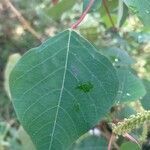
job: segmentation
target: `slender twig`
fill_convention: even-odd
[[[39,40],[41,41],[42,40],[41,35],[38,34],[40,33],[38,33],[34,30],[30,24],[23,16],[15,7],[9,0],[5,0],[5,2],[6,4],[15,15],[26,30],[27,30],[35,37]]]
[[[109,133],[110,134],[104,133],[102,131],[102,135],[109,141],[108,148],[111,148],[112,144],[114,146],[116,150],[119,150],[119,147],[115,141],[114,142],[115,135],[113,135]]]
[[[57,4],[59,0],[52,0],[53,5],[56,5]]]
[[[113,28],[115,28],[115,26],[112,18],[108,7],[107,4],[107,0],[103,0],[103,5],[105,9],[111,23]]]
[[[122,136],[124,137],[135,143],[139,146],[140,149],[141,147],[139,143],[134,137],[127,133]]]
[[[90,0],[90,1],[84,12],[83,12],[78,21],[71,26],[72,29],[76,29],[85,17],[91,8],[95,0]]]
[[[110,138],[108,146],[108,150],[111,150],[111,146],[113,142],[114,136],[114,134],[112,133]]]
[[[95,127],[98,128],[100,131],[102,136],[104,136],[107,140],[107,142],[108,140],[110,144],[110,139],[114,138],[113,139],[111,142],[112,144],[110,145],[113,145],[115,149],[115,150],[119,150],[120,149],[116,142],[115,135],[108,129],[110,128],[107,122],[106,121],[102,121]]]

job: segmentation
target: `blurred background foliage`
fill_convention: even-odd
[[[0,2],[0,150],[25,150],[29,149],[33,150],[35,149],[28,136],[18,122],[13,108],[11,102],[11,98],[8,84],[9,74],[12,68],[22,55],[31,48],[40,45],[40,43],[46,39],[67,28],[78,19],[82,12],[83,2],[80,0],[61,0],[55,4],[58,1],[44,0],[10,0],[12,1],[2,0]],[[140,109],[150,109],[150,58],[150,30],[142,24],[133,11],[129,10],[125,4],[120,0],[108,0],[107,5],[112,19],[112,23],[102,3],[100,9],[98,6],[96,11],[94,10],[86,17],[78,29],[82,35],[83,35],[90,41],[95,44],[97,48],[101,49],[101,53],[107,56],[113,63],[128,64],[132,64],[132,68],[137,75],[142,79],[147,91],[146,95],[141,99],[141,103],[137,102],[133,104],[134,110],[129,105],[125,106],[115,107],[116,112],[122,112],[113,114],[116,118],[121,119],[135,113]],[[122,150],[128,147],[128,144],[132,145],[132,143],[125,143],[122,146]],[[86,141],[74,148],[79,150],[87,141]],[[95,142],[100,146],[101,143],[98,138]],[[88,141],[93,137],[87,137]],[[106,144],[104,141],[105,148],[106,150]],[[147,137],[145,137],[145,144]],[[130,56],[126,53],[128,52]],[[141,105],[142,102],[143,108]],[[150,17],[149,22],[150,24]]]

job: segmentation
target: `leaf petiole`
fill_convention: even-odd
[[[96,0],[90,0],[90,1],[87,7],[80,17],[77,21],[76,23],[72,24],[71,28],[74,29],[76,29],[83,20],[91,8],[95,1]]]

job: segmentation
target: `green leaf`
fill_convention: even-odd
[[[110,48],[109,46],[109,48],[105,48],[101,49],[102,54],[106,56],[115,66],[126,66],[131,65],[135,62],[134,61],[125,50],[124,50],[114,47]]]
[[[80,28],[80,32],[90,41],[94,41],[98,40],[99,33],[98,32],[98,26],[89,26],[91,27]]]
[[[109,11],[111,14],[111,16],[113,12],[114,13],[118,7],[118,0],[113,1],[115,0],[107,0],[107,6],[109,10]],[[107,17],[108,13],[107,15],[106,10],[105,8],[103,4],[100,10],[100,12],[101,16],[105,16],[106,15]]]
[[[131,38],[137,42],[141,44],[145,43],[149,43],[150,39],[150,33],[139,32],[135,32],[133,31],[134,32],[129,32],[129,34],[128,34],[130,38]]]
[[[107,150],[108,148],[108,143],[102,136],[98,136],[90,135],[89,136],[85,138],[74,146],[75,147],[70,150],[102,150],[100,149],[104,150]]]
[[[133,74],[130,70],[129,66],[130,66],[134,63],[133,59],[129,56],[127,52],[118,48],[106,48],[101,50],[102,54],[104,54],[113,64],[116,68],[119,81],[119,89],[118,94],[116,98],[116,101],[122,102],[131,101],[139,99],[139,98],[144,96],[146,92],[145,89],[145,88],[141,80]]]
[[[114,104],[118,89],[118,79],[114,68],[109,60],[98,52],[89,42],[74,31],[70,30],[67,30],[49,39],[40,46],[31,50],[24,55],[13,70],[10,77],[10,88],[14,106],[18,117],[24,128],[30,136],[36,146],[37,150],[65,150],[69,148],[73,142],[95,125],[106,115],[112,105]]]
[[[150,19],[150,1],[148,0],[124,0],[125,3],[134,14],[136,14],[143,23],[144,25],[149,27]]]
[[[118,8],[119,6],[118,10],[119,8],[118,13],[118,27],[121,27],[124,23],[125,22],[127,17],[128,17],[128,8],[124,3],[122,0],[119,0],[119,4]]]
[[[123,120],[124,118],[128,118],[132,115],[134,114],[135,116],[136,112],[133,108],[133,107],[126,105],[122,105],[124,106],[117,106],[120,108],[116,108],[116,110],[113,114],[113,118],[116,119]]]
[[[89,12],[95,11],[99,9],[101,5],[102,1],[103,0],[95,0],[95,1],[92,6]],[[86,9],[90,2],[90,0],[84,0],[83,3],[83,11]]]
[[[62,1],[50,8],[48,8],[46,9],[46,13],[51,17],[56,20],[60,19],[60,18],[64,12],[65,12],[73,7],[76,2],[75,0],[62,0]]]
[[[126,142],[122,144],[120,150],[128,150],[132,149],[133,150],[140,150],[139,146],[135,143],[130,142]]]
[[[120,102],[130,101],[137,100],[141,97],[143,97],[146,93],[145,88],[141,80],[132,73],[128,68],[124,67],[119,67],[121,68],[117,68],[118,77],[120,82],[120,85],[118,93],[116,100]]]
[[[118,5],[118,0],[107,0],[106,3],[109,10],[111,16],[113,20],[113,22],[116,22],[117,20],[116,9],[117,11]],[[106,8],[104,7],[104,3],[100,9],[100,12],[101,18],[106,25],[108,27],[112,27],[112,23],[111,23],[107,13],[106,10]]]
[[[144,86],[145,84],[146,91],[146,95],[140,100],[142,104],[142,106],[145,108],[143,109],[150,110],[150,81],[148,80],[143,80]]]

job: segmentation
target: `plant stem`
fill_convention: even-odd
[[[57,4],[59,0],[52,0],[53,5],[56,5]]]
[[[139,143],[134,137],[127,133],[123,135],[124,137],[137,144],[141,150],[141,147]]]
[[[113,132],[110,138],[108,146],[108,150],[111,150],[111,146],[113,142],[114,137]]]
[[[91,8],[95,0],[90,0],[90,1],[87,7],[78,20],[78,21],[71,26],[72,29],[76,29],[83,20]]]
[[[8,7],[8,9],[9,7],[12,12],[12,13],[16,14],[15,15],[26,30],[28,30],[34,37],[40,41],[42,40],[42,38],[40,34],[36,32],[30,24],[28,20],[26,20],[23,16],[19,11],[20,10],[17,10],[13,4],[8,0],[5,0],[5,2]]]
[[[103,0],[103,4],[107,14],[111,23],[113,28],[115,28],[115,26],[112,18],[110,14],[109,10],[107,6],[107,0]]]

